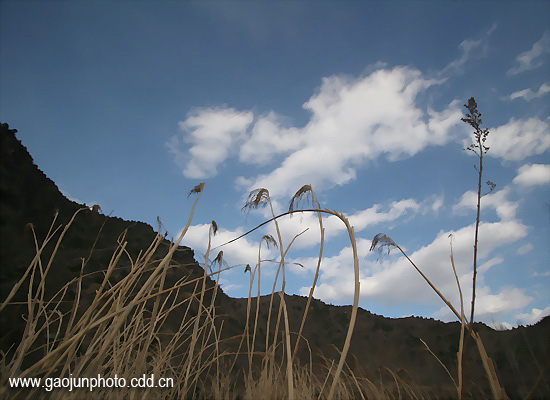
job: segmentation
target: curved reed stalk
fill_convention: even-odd
[[[297,353],[300,342],[311,302],[316,285],[318,280],[324,246],[324,230],[321,213],[317,212],[318,216],[320,231],[320,246],[318,260],[314,278],[308,297],[296,341],[293,352],[293,359],[295,358]],[[313,207],[321,209],[311,185],[305,185],[292,197],[289,208],[289,211],[293,211],[295,203],[298,203],[304,196],[311,195],[311,198]]]
[[[277,219],[273,219],[275,225],[279,246],[281,256],[279,265],[274,282],[270,300],[266,333],[266,355],[268,347],[271,316],[273,299],[278,278],[281,267],[283,274],[282,283],[283,303],[284,305],[284,293],[286,284],[285,265],[284,260],[283,243]],[[243,208],[243,209],[252,209],[269,204],[272,216],[275,217],[274,211],[268,189],[260,188],[250,192],[248,200]],[[287,365],[287,371],[288,389],[292,399],[293,397],[293,387],[291,354],[288,354],[289,359]],[[277,318],[277,325],[274,336],[276,341],[277,330],[281,314],[281,308],[280,306]],[[285,328],[287,333],[288,343],[288,348],[290,345],[289,326],[285,322]],[[267,358],[265,362],[269,362]]]
[[[211,247],[211,240],[212,236],[216,234],[218,229],[216,222],[213,219],[209,230],[208,243],[206,252],[205,257],[205,261],[203,266],[204,270],[203,276],[202,287],[200,295],[199,304],[197,314],[194,325],[187,363],[186,371],[184,381],[184,385],[183,392],[187,394],[187,387],[191,369],[191,365],[195,348],[199,326],[203,303],[206,286],[206,282],[208,271],[208,263],[209,255]]]
[[[454,261],[454,257],[452,245],[452,235],[449,235],[451,240],[450,241],[450,258],[453,271],[457,283],[457,287],[459,292],[460,303],[461,309],[461,327],[459,343],[459,350],[457,355],[458,371],[458,380],[457,391],[458,400],[462,400],[463,390],[463,362],[464,340],[465,327],[467,323],[466,318],[464,313],[464,309],[463,296],[459,279],[456,270]]]
[[[476,344],[489,382],[491,391],[494,399],[499,400],[508,398],[504,390],[500,384],[492,361],[486,352],[480,336],[473,329],[473,324],[465,324],[465,317],[463,311],[460,315],[454,307],[421,270],[416,265],[408,256],[401,247],[386,235],[379,233],[373,239],[370,250],[372,251],[378,246],[379,250],[383,247],[396,247],[406,258],[428,284],[437,294],[461,322],[461,329],[466,328]],[[452,258],[454,268],[454,257],[453,260]]]
[[[261,287],[261,245],[264,240],[268,249],[271,245],[272,246],[278,247],[276,242],[274,238],[270,235],[264,235],[260,241],[258,248],[258,256],[257,269],[258,273],[257,282],[257,296],[255,317],[254,324],[254,328],[252,338],[252,352],[254,352],[257,330],[259,314],[260,307]]]

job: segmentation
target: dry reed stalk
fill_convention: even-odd
[[[284,314],[286,311],[286,303],[284,296],[285,280],[283,279],[281,292],[279,292],[280,300],[273,340],[271,358],[267,359],[274,361],[277,338],[281,317],[283,317],[283,322],[285,325],[284,338],[286,347],[287,361],[287,366],[286,370],[287,374],[287,380],[290,379],[290,383],[288,383],[289,397],[293,398],[292,365],[292,356],[290,348],[290,331],[288,323],[288,319],[284,319]],[[282,265],[284,274],[284,259],[296,239],[307,231],[308,227],[305,230],[294,236],[284,251],[281,251],[283,261],[279,261],[279,267],[277,272],[272,290],[272,295],[273,297],[278,274]],[[284,358],[284,352],[283,354],[283,360]]]
[[[22,378],[29,376],[37,375],[36,372],[45,368],[53,371],[56,367],[70,352],[74,343],[78,342],[90,331],[113,319],[106,334],[102,339],[102,344],[90,365],[92,367],[97,367],[97,360],[103,359],[108,349],[119,329],[132,309],[138,304],[145,300],[142,298],[151,288],[151,284],[156,283],[156,279],[159,273],[168,263],[181,240],[187,231],[190,225],[194,211],[202,190],[203,184],[196,186],[201,189],[194,203],[186,226],[179,237],[177,242],[170,247],[168,253],[162,260],[157,268],[155,269],[136,295],[129,303],[128,305],[110,312],[102,317],[98,317],[95,321],[91,321],[67,340],[61,343],[58,347],[36,363],[18,375]],[[29,308],[33,301],[29,292]],[[24,338],[22,345],[28,344],[29,340]],[[21,355],[14,358],[20,362],[22,359]],[[56,252],[60,243],[58,243],[55,249]],[[47,267],[44,273],[50,269]],[[28,338],[29,334],[23,337]]]
[[[53,226],[58,215],[56,214],[52,223],[50,230],[41,246],[39,248],[37,241],[36,234],[33,226],[31,227],[33,234],[35,244],[36,248],[36,254],[23,275],[19,281],[15,284],[6,298],[0,306],[0,312],[8,305],[30,273],[33,271],[39,260],[45,247],[61,227],[59,226],[51,233]]]
[[[293,352],[293,360],[297,353],[300,341],[307,316],[315,288],[318,280],[320,269],[324,246],[324,235],[325,231],[322,220],[322,214],[318,212],[318,218],[320,230],[320,246],[318,260],[315,273],[314,278],[308,297],[301,322]],[[321,208],[311,185],[305,185],[297,191],[290,201],[289,212],[294,209],[295,204],[299,203],[302,198],[309,195],[311,196],[311,201],[314,208]]]
[[[211,298],[211,303],[208,309],[210,310],[211,314],[211,320],[209,336],[212,331],[216,337],[215,342],[216,366],[216,386],[220,388],[221,380],[221,373],[219,359],[220,361],[219,335],[220,337],[223,327],[223,320],[219,329],[219,333],[216,329],[214,322],[216,318],[216,310],[215,303],[218,290],[219,286],[219,282],[223,260],[223,251],[220,251],[214,261],[214,264],[218,263],[218,273],[217,273],[212,295]]]
[[[287,356],[287,380],[289,380],[288,386],[289,392],[289,400],[295,400],[294,390],[294,386],[292,370],[292,360],[291,345],[289,327],[289,323],[287,310],[286,303],[284,297],[284,292],[279,292],[281,299],[281,303],[283,308],[283,312],[285,325],[285,340]]]
[[[274,224],[275,224],[281,257],[278,271],[277,272],[270,300],[270,304],[268,314],[266,341],[266,354],[268,349],[271,314],[274,293],[278,277],[279,271],[282,267],[283,276],[282,281],[282,289],[283,297],[286,285],[286,279],[282,237],[279,229],[278,221],[274,219]],[[252,209],[269,204],[272,216],[275,217],[273,206],[267,189],[263,188],[259,188],[252,191],[249,195],[248,201],[242,209]],[[287,377],[289,394],[293,399],[292,358],[290,354],[288,354],[287,371]],[[289,328],[288,324],[284,324],[288,339],[289,337]],[[281,309],[280,307],[277,319],[279,322]],[[290,341],[288,345],[290,346]]]
[[[111,285],[108,279],[110,271],[106,275],[92,302],[96,305],[92,313],[89,307],[84,316],[87,324],[82,326],[83,319],[76,319],[76,311],[83,279],[82,268],[80,276],[69,283],[47,302],[43,301],[34,316],[36,321],[41,314],[45,320],[44,325],[34,329],[35,335],[29,340],[30,344],[41,330],[46,330],[46,345],[42,347],[49,353],[44,358],[51,358],[51,353],[57,352],[64,361],[61,365],[65,369],[72,364],[71,371],[82,370],[85,374],[93,370],[88,366],[96,359],[103,343],[108,339],[110,330],[113,326],[112,320],[132,306],[132,299],[126,304],[124,300],[136,286],[140,274],[145,273],[147,268],[140,264],[141,254],[135,262],[131,260],[133,270],[117,284]],[[171,359],[170,354],[181,345],[181,340],[170,341],[167,352],[160,352],[160,342],[156,327],[160,326],[172,310],[187,302],[189,311],[192,297],[176,303],[177,294],[172,300],[172,304],[168,305],[171,293],[178,292],[180,288],[190,283],[177,284],[172,288],[162,290],[164,285],[157,286],[162,280],[163,272],[153,282],[149,289],[133,306],[133,313],[113,338],[110,349],[101,362],[97,363],[95,368],[96,372],[117,371],[124,373],[126,366],[135,366],[140,355],[145,349],[149,349],[149,355],[153,357],[153,364],[149,364],[156,375],[163,375],[163,371],[174,371],[173,367],[165,366]],[[54,349],[54,343],[64,339],[61,335],[60,324],[63,317],[57,308],[67,292],[67,286],[74,282],[77,287],[73,310],[67,314],[74,323],[69,323],[65,335],[66,341]],[[207,336],[212,332],[215,337],[213,344],[199,350],[198,360],[212,346],[217,347],[214,356],[209,356],[204,364],[196,370],[198,375],[206,370],[219,360],[218,341],[218,334],[216,330],[212,330],[214,313],[208,306],[205,310],[210,330]],[[62,353],[63,349],[73,350],[82,343],[84,336],[96,329],[85,356],[77,358],[77,363],[73,365],[74,351]],[[129,254],[124,250],[126,243],[121,239],[118,248],[112,258],[107,270],[112,271],[122,254]],[[55,365],[51,363],[42,363],[42,367],[33,364],[32,369],[38,374],[51,374]],[[153,306],[157,315],[147,320],[143,319],[145,302],[154,299]],[[160,294],[169,293],[165,300],[159,301]],[[31,300],[40,299],[40,293],[35,292]],[[42,271],[42,280],[47,276],[46,270],[39,267]],[[137,394],[131,391],[128,398],[134,398]],[[199,382],[197,374],[192,383]],[[74,327],[81,327],[84,331],[77,331]],[[151,271],[153,274],[162,263]],[[50,304],[55,308],[48,312]],[[200,332],[205,332],[207,328],[201,328]],[[82,369],[84,365],[88,365],[86,369]],[[200,284],[197,277],[196,285]],[[194,325],[190,322],[186,326]],[[96,396],[102,397],[98,392]],[[60,295],[60,299],[54,301]]]
[[[28,350],[39,334],[36,330],[39,318],[45,310],[44,303],[45,280],[58,249],[62,240],[78,213],[86,208],[81,208],[76,211],[61,233],[50,256],[46,269],[42,268],[41,254],[46,244],[52,239],[54,235],[60,228],[53,229],[58,213],[57,211],[54,216],[54,220],[50,226],[46,239],[27,269],[23,277],[12,290],[0,308],[0,310],[4,308],[15,294],[28,274],[30,274],[29,285],[29,289],[27,295],[27,305],[28,313],[22,340],[16,350],[9,367],[9,373],[2,377],[2,386],[4,386],[8,377],[14,377],[15,373],[19,371],[24,357]],[[34,295],[33,290],[34,277],[37,266],[40,273],[40,281]],[[37,246],[36,240],[34,245]]]
[[[264,235],[260,241],[258,248],[258,256],[257,269],[258,273],[257,284],[257,291],[256,310],[255,314],[254,327],[252,339],[252,352],[254,352],[255,346],[255,342],[257,331],[258,322],[260,306],[261,288],[261,245],[264,240],[268,249],[272,246],[278,247],[276,242],[274,238],[270,235]]]
[[[251,302],[252,290],[256,271],[258,267],[254,267],[254,271],[249,270],[250,274],[249,285],[249,290],[247,298],[247,306],[245,326],[245,331],[243,335],[243,339],[246,336],[249,367],[248,371],[249,375],[252,373],[252,354],[250,338],[249,329],[249,323],[251,307]]]
[[[419,339],[425,347],[427,349],[443,368],[452,381],[456,389],[458,386],[452,375],[446,366],[435,353],[431,350],[429,346],[423,339],[419,338]]]
[[[470,335],[476,343],[482,362],[485,371],[489,382],[492,394],[495,399],[507,399],[506,395],[500,384],[492,361],[485,351],[481,338],[473,329],[473,325],[469,324],[464,328],[468,329]],[[407,259],[417,271],[457,317],[459,320],[463,321],[460,315],[452,305],[445,297],[433,284],[427,277],[414,263],[402,249],[392,239],[385,235],[381,234],[377,234],[372,241],[371,251],[377,247],[378,245],[380,250],[383,246],[388,246],[388,252],[391,247],[397,248]]]
[[[428,278],[416,265],[408,256],[398,244],[394,242],[391,238],[384,234],[380,233],[373,238],[370,249],[371,252],[378,246],[379,250],[386,246],[389,252],[389,248],[393,247],[397,248],[406,258],[416,270],[428,284],[459,319],[461,318],[459,314],[454,307],[445,297],[435,286]]]
[[[459,293],[460,304],[461,308],[461,327],[459,343],[459,350],[457,355],[458,371],[458,383],[457,390],[458,400],[461,400],[463,395],[463,365],[464,343],[464,335],[465,331],[466,319],[464,312],[463,296],[459,279],[456,270],[454,260],[453,250],[452,245],[452,235],[450,235],[450,258],[453,271],[456,280]]]
[[[470,326],[474,323],[474,315],[476,291],[477,262],[478,244],[478,239],[480,219],[482,178],[483,168],[483,156],[488,152],[489,147],[484,145],[490,130],[481,128],[482,120],[481,118],[482,114],[478,111],[476,100],[472,96],[464,106],[469,111],[464,118],[461,118],[462,121],[467,123],[474,128],[474,136],[475,142],[468,146],[467,150],[471,151],[479,157],[479,169],[475,168],[478,172],[478,181],[476,218],[473,257],[473,267],[472,292]],[[487,183],[490,187],[491,192],[496,185],[489,181]]]
[[[204,270],[202,284],[198,309],[193,330],[189,353],[187,360],[186,372],[185,376],[184,381],[183,393],[187,393],[187,387],[191,369],[191,364],[197,340],[197,334],[198,332],[204,297],[206,286],[208,260],[211,247],[211,240],[212,236],[216,234],[218,229],[216,222],[213,219],[209,230],[208,243],[206,252],[205,257],[205,262],[203,266]]]

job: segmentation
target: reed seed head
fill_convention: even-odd
[[[310,185],[304,185],[297,191],[291,199],[289,207],[289,211],[293,211],[299,206],[300,202],[310,200],[313,206],[314,207],[320,208],[319,204],[313,193],[312,186]]]
[[[223,261],[223,250],[221,250],[213,261],[213,265],[217,263],[220,267],[222,265]]]
[[[277,242],[275,240],[272,235],[267,234],[263,236],[261,240],[265,241],[266,245],[268,249],[272,246],[273,246],[276,248],[278,248]]]
[[[252,190],[249,194],[247,201],[242,208],[243,211],[248,211],[252,209],[256,209],[260,207],[265,207],[270,200],[269,191],[264,188],[259,188]]]
[[[218,231],[218,227],[217,223],[213,220],[212,220],[210,228],[210,230],[212,234],[212,236],[214,236],[216,235]]]
[[[481,129],[482,120],[481,118],[482,114],[478,111],[477,106],[476,100],[472,97],[467,101],[469,102],[463,106],[467,108],[468,112],[465,117],[466,118],[461,118],[462,121],[467,123],[475,129],[474,134],[475,142],[470,145],[466,149],[478,154],[478,150],[481,154],[487,153],[490,147],[485,146],[485,142],[489,133],[488,129]]]
[[[197,185],[189,192],[188,197],[192,194],[195,193],[201,193],[203,190],[205,183],[203,182]]]
[[[396,246],[395,242],[388,236],[382,233],[378,233],[373,239],[371,244],[370,251],[372,251],[376,249],[380,252],[382,252],[384,247],[388,248],[387,249],[388,255],[391,249],[391,248]]]
[[[492,192],[495,189],[496,185],[495,183],[489,180],[485,183],[489,186],[489,192],[487,194]]]

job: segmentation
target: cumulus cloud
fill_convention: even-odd
[[[516,319],[520,321],[522,325],[523,324],[530,325],[535,324],[545,317],[550,315],[550,306],[543,309],[532,308],[531,312],[518,314],[516,315]]]
[[[91,207],[98,204],[97,202],[87,202],[83,201],[80,199],[71,195],[71,194],[61,189],[60,190],[60,191],[63,195],[65,197],[69,200],[79,204],[87,205],[85,206]]]
[[[522,309],[532,302],[533,298],[525,294],[525,290],[520,288],[512,287],[505,287],[501,288],[495,293],[492,294],[488,286],[478,286],[476,293],[475,320],[484,322],[489,324],[496,320],[500,321],[511,312],[516,312]],[[456,318],[447,307],[443,307],[432,315],[446,321],[456,320]],[[470,306],[471,292],[465,295],[465,313],[468,317],[470,313]],[[512,328],[511,323],[496,323],[497,327]]]
[[[533,91],[533,90],[529,88],[514,92],[506,98],[510,99],[508,100],[512,100],[520,98],[526,101],[530,101],[536,98],[542,97],[544,95],[550,92],[550,84],[544,82],[537,91]]]
[[[202,179],[216,176],[218,165],[227,159],[232,149],[238,141],[243,139],[248,126],[252,123],[253,115],[250,111],[241,112],[231,108],[209,108],[207,109],[198,109],[184,121],[179,122],[180,128],[185,132],[184,141],[190,144],[183,171],[184,176],[193,179]],[[173,138],[167,145],[173,154],[183,162],[180,149],[178,151],[179,140]]]
[[[438,202],[439,198],[431,198],[431,197],[420,202],[410,198],[392,202],[385,206],[381,204],[375,204],[368,208],[344,215],[348,218],[356,233],[375,226],[382,223],[386,223],[396,221],[400,219],[410,219],[420,213],[434,212],[434,204]],[[311,247],[320,243],[320,235],[319,224],[317,214],[311,213],[304,213],[279,220],[279,225],[284,243],[288,244],[292,240],[294,236],[308,229],[292,246],[299,249]],[[325,229],[325,241],[343,234],[346,230],[345,226],[340,219],[333,215],[327,216],[326,213],[323,217],[323,226]],[[275,237],[276,233],[273,224],[267,228],[267,232],[271,234]],[[438,203],[436,207],[440,207]]]
[[[320,191],[336,185],[343,185],[355,179],[357,168],[369,161],[384,157],[391,161],[413,156],[428,146],[443,145],[451,139],[452,128],[460,122],[461,111],[458,102],[454,101],[441,111],[430,110],[424,111],[415,104],[417,95],[440,81],[425,79],[418,70],[408,67],[398,67],[391,69],[379,69],[369,75],[355,79],[333,76],[325,78],[318,92],[304,104],[304,108],[311,112],[311,118],[304,128],[281,131],[280,135],[290,137],[296,144],[282,149],[271,145],[269,140],[259,133],[251,139],[256,147],[272,147],[270,154],[263,155],[262,160],[268,159],[273,154],[288,154],[279,166],[271,172],[255,177],[250,188],[267,187],[274,196],[291,194],[297,188],[308,182]]]
[[[502,220],[510,220],[515,218],[517,209],[519,204],[508,200],[511,191],[510,187],[506,187],[499,191],[483,196],[481,203],[481,209],[494,209],[498,217]],[[464,209],[468,209],[475,210],[477,207],[477,191],[466,191],[461,197],[458,203],[452,207],[453,213],[461,215]]]
[[[487,287],[479,292],[476,292],[476,305],[475,309],[476,315],[480,318],[491,316],[494,317],[515,310],[521,310],[531,302],[533,298],[525,294],[523,289],[512,287],[506,287],[501,289],[498,293],[494,294],[489,293]]]
[[[237,241],[217,249],[214,248],[239,236],[244,232],[242,229],[230,230],[219,228],[218,233],[212,237],[211,249],[213,249],[210,258],[210,262],[222,249],[224,253],[224,259],[230,266],[234,265],[247,264],[256,265],[258,256],[258,243],[251,240],[247,237],[242,238]],[[207,249],[210,224],[199,224],[190,226],[181,244],[192,248],[199,254],[205,254]],[[272,251],[262,246],[262,258],[269,256]]]
[[[511,118],[508,123],[491,129],[486,142],[490,149],[487,154],[492,157],[499,157],[511,161],[520,161],[530,156],[544,153],[550,149],[550,124],[548,120],[543,120],[534,117],[526,119],[519,119]]]
[[[498,222],[482,222],[479,227],[480,233],[478,259],[478,288],[476,294],[476,315],[488,323],[493,318],[501,319],[507,313],[521,310],[533,300],[522,288],[504,287],[494,290],[484,283],[485,275],[491,270],[500,268],[506,259],[498,251],[526,237],[528,228],[514,217],[517,205],[507,199],[511,189],[507,188],[484,197],[485,207],[495,209],[500,219]],[[441,301],[405,258],[400,256],[397,250],[380,258],[380,254],[369,252],[371,241],[360,237],[357,244],[360,260],[361,298],[367,301],[371,300],[389,305],[407,302],[425,306],[439,306]],[[459,309],[459,296],[449,257],[451,239],[455,264],[465,299],[471,298],[472,260],[472,247],[475,223],[456,230],[440,232],[430,243],[412,252],[408,252],[410,257],[440,291]],[[349,302],[353,295],[353,262],[351,246],[346,246],[336,256],[323,258],[320,283],[315,292],[316,297],[329,302]],[[455,207],[455,210],[475,207],[475,193],[466,192]],[[444,305],[433,316],[447,320],[455,319],[449,309]],[[299,259],[310,272],[315,269],[317,259],[313,257]],[[464,304],[466,313],[469,314],[470,303],[467,299]],[[305,295],[309,292],[309,287],[302,287],[300,293]]]
[[[240,148],[239,158],[241,162],[252,164],[264,165],[271,161],[274,156],[281,154],[286,154],[300,147],[302,143],[303,139],[302,135],[299,129],[293,127],[289,128],[285,128],[281,126],[281,117],[272,112],[265,116],[257,119],[251,131],[250,135]]]
[[[534,43],[531,49],[521,53],[516,58],[515,65],[507,71],[507,75],[515,75],[525,71],[532,70],[538,68],[544,64],[544,56],[550,52],[550,32],[546,30],[541,39]]]
[[[526,244],[518,248],[517,253],[519,255],[525,255],[527,254],[533,250],[533,245],[530,243],[526,243]]]
[[[232,108],[220,108],[198,109],[179,125],[185,134],[182,140],[172,137],[166,144],[187,178],[201,179],[217,175],[217,166],[237,151],[241,162],[260,166],[270,164],[275,156],[283,156],[283,161],[270,172],[257,176],[236,178],[236,185],[241,188],[248,183],[248,190],[258,187],[268,187],[273,197],[290,194],[305,183],[311,184],[319,191],[338,185],[343,185],[355,179],[357,169],[367,162],[383,157],[393,161],[413,156],[427,147],[443,145],[452,139],[454,126],[459,125],[462,112],[458,101],[453,101],[441,110],[431,108],[423,109],[417,105],[416,97],[441,81],[425,78],[419,70],[409,67],[396,67],[392,69],[381,68],[357,79],[334,76],[324,78],[318,91],[303,105],[312,115],[304,127],[292,127],[280,116],[272,112],[255,120],[252,111],[238,111]],[[189,147],[185,150],[180,149],[185,142]]]
[[[391,257],[376,261],[376,256],[368,252],[370,241],[360,238],[357,246],[359,251],[361,270],[361,297],[388,304],[395,304],[405,302],[426,305],[439,305],[440,301],[406,259],[402,257]],[[473,224],[454,231],[442,232],[429,244],[409,254],[410,258],[416,263],[442,293],[458,307],[458,293],[449,258],[450,254],[449,234],[452,234],[454,259],[465,298],[471,297],[471,257],[474,228]],[[501,256],[487,259],[490,254],[501,248],[519,240],[527,235],[527,227],[515,220],[490,223],[485,222],[480,224],[480,247],[479,258],[482,262],[478,277],[479,287],[477,295],[480,315],[491,315],[504,310],[518,310],[528,304],[531,298],[525,295],[521,289],[505,288],[496,293],[491,292],[490,288],[482,284],[484,274],[491,268],[497,268],[502,261]],[[349,301],[353,291],[352,248],[348,246],[340,251],[338,255],[323,260],[321,283],[315,292],[315,296],[325,301]],[[313,265],[314,259],[304,260],[304,265]],[[301,293],[306,294],[310,288],[303,287]]]
[[[337,185],[344,185],[356,179],[357,170],[367,163],[382,158],[393,161],[411,157],[430,146],[443,146],[462,132],[461,123],[462,112],[461,102],[454,100],[438,109],[419,104],[417,97],[423,95],[433,86],[441,84],[446,78],[437,79],[429,78],[416,68],[405,66],[391,68],[378,64],[370,73],[357,77],[335,75],[323,78],[320,88],[302,105],[310,114],[309,122],[298,128],[274,112],[254,117],[252,111],[240,111],[230,108],[199,109],[179,124],[186,134],[183,141],[191,146],[182,152],[180,139],[174,137],[166,144],[188,178],[203,179],[217,175],[217,166],[233,154],[237,154],[241,163],[262,166],[270,165],[277,156],[283,160],[268,172],[254,176],[240,176],[235,179],[236,188],[249,190],[259,187],[269,188],[273,198],[290,194],[305,183],[312,184],[319,192]],[[479,40],[468,39],[460,44],[461,56],[449,64],[443,71],[460,71],[472,55],[472,51],[486,48],[486,39],[496,27],[492,26]]]
[[[386,206],[376,204],[366,209],[360,210],[346,216],[354,227],[356,233],[380,224],[404,219],[408,220],[421,213],[433,212],[434,202],[438,202],[439,198],[431,197],[421,201],[409,198],[391,202]],[[258,240],[254,239],[270,233],[277,240],[277,233],[273,222],[257,231],[255,236],[247,236],[220,248],[215,247],[238,237],[246,231],[244,227],[228,230],[220,227],[218,233],[212,237],[212,253],[209,259],[213,259],[219,250],[224,250],[224,260],[230,265],[256,264],[258,255]],[[317,213],[300,213],[292,216],[284,217],[278,220],[283,243],[286,248],[297,234],[301,234],[291,247],[299,250],[313,247],[320,243],[320,233]],[[190,247],[196,250],[198,259],[206,252],[210,225],[206,224],[191,225],[183,240],[182,244]],[[314,270],[317,264],[317,257],[295,258],[290,251],[287,260],[292,271],[302,275],[308,271]],[[339,218],[324,214],[323,219],[326,241],[343,234],[347,234],[345,226]],[[272,258],[279,259],[279,251],[273,248],[267,249],[264,242],[262,246],[262,259]],[[362,257],[367,257],[370,241],[360,238],[359,243]],[[343,250],[338,258],[323,259],[323,264],[328,263],[334,265],[336,259],[345,260],[350,249]],[[252,211],[265,219],[271,216],[269,209],[261,209]],[[275,213],[281,212],[283,208],[279,202],[274,200],[273,204]],[[294,261],[303,264],[304,268],[292,264]]]
[[[550,182],[550,165],[546,164],[526,164],[518,169],[518,175],[514,178],[513,183],[524,186],[531,186],[549,184]]]
[[[224,278],[220,278],[218,282],[224,292],[225,293],[230,295],[234,294],[237,295],[241,292],[239,291],[244,288],[244,284],[236,284],[229,280]]]
[[[444,200],[443,196],[434,196],[434,200],[431,206],[432,211],[436,213],[438,213],[441,208],[444,204]]]

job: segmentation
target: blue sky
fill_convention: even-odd
[[[312,185],[323,208],[336,209],[346,215],[355,227],[361,267],[361,307],[391,317],[418,315],[452,321],[450,313],[405,260],[394,253],[382,258],[368,251],[373,236],[381,231],[392,237],[458,307],[458,294],[449,260],[451,232],[455,259],[469,309],[477,176],[475,155],[463,150],[471,141],[472,129],[460,120],[468,97],[476,97],[485,127],[490,129],[483,179],[498,184],[493,192],[483,197],[476,316],[485,323],[533,323],[550,311],[550,1],[474,2],[451,1],[365,2],[162,2],[66,2],[0,1],[0,119],[14,127],[39,166],[69,198],[101,206],[104,213],[156,225],[157,215],[171,236],[178,235],[185,223],[193,200],[186,193],[200,181],[207,184],[184,244],[194,247],[198,260],[205,250],[210,220],[216,220],[221,232],[212,242],[216,246],[250,229],[270,215],[264,208],[244,215],[241,209],[251,188],[267,187],[277,213],[286,210],[291,196],[304,184]],[[325,218],[326,240],[317,297],[331,304],[351,304],[353,297],[353,274],[350,244],[342,224],[332,218]],[[296,240],[287,257],[287,293],[308,294],[320,246],[316,215],[306,214],[280,220],[285,246],[298,232],[311,228]],[[256,263],[260,236],[276,233],[272,225],[223,248],[227,264],[240,266],[222,276],[221,284],[231,296],[247,296],[249,275],[243,275],[243,265]],[[262,269],[262,293],[269,292],[277,266],[266,262]],[[276,251],[261,250],[266,257],[277,257]]]

